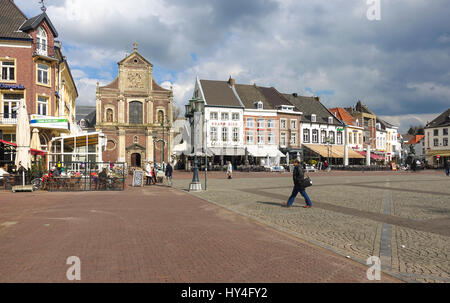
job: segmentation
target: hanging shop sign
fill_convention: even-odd
[[[43,128],[54,129],[60,129],[69,130],[69,123],[67,119],[63,118],[49,116],[35,115],[31,115],[30,124],[31,127]]]

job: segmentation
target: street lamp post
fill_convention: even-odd
[[[165,171],[165,127],[164,123],[166,118],[167,120],[167,124],[170,125],[170,120],[169,120],[167,115],[163,115],[163,116],[161,124],[163,137],[162,141],[163,145],[162,154],[162,163],[163,171]],[[169,156],[170,158],[170,155]]]
[[[332,138],[333,137],[329,136],[325,139],[326,147],[327,145],[328,157],[328,166],[327,170],[330,171],[331,169],[330,154],[330,150],[332,147]]]
[[[207,147],[207,137],[208,131],[207,124],[208,126],[208,121],[205,117],[205,141],[204,147],[205,157],[205,192],[207,189],[207,178],[208,164]],[[205,116],[206,118],[206,115]]]
[[[153,141],[154,145],[153,162],[157,163],[156,162],[155,153],[156,155],[156,143],[161,142],[162,144],[162,150],[160,153],[160,161],[162,158],[162,168],[164,172],[165,170],[165,119],[167,119],[167,125],[170,125],[170,120],[169,120],[167,115],[163,115],[161,123],[162,133],[162,139],[157,139],[158,135],[158,131],[157,130],[153,130]]]
[[[194,162],[193,177],[192,181],[190,185],[189,191],[202,191],[201,184],[198,177],[198,158],[197,153],[198,141],[197,143],[198,135],[198,127],[200,123],[199,119],[201,118],[203,106],[203,100],[194,98],[190,100],[188,105],[186,105],[186,112],[185,116],[188,118],[191,125],[191,132],[193,132],[194,136],[190,136],[194,138]]]

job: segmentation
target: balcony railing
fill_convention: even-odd
[[[54,49],[49,48],[48,44],[36,43],[34,46],[34,55],[38,55],[43,56],[54,58],[55,57],[55,53]]]
[[[0,113],[0,124],[17,124],[17,114],[15,113]]]

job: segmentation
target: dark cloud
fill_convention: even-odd
[[[219,0],[127,1],[127,9],[120,1],[93,0],[49,1],[50,6],[48,12],[59,31],[63,42],[77,46],[77,51],[69,52],[78,62],[90,52],[96,54],[95,61],[103,52],[110,62],[98,61],[107,66],[121,59],[134,41],[139,41],[139,51],[157,66],[175,72],[170,75],[176,85],[175,97],[179,105],[189,98],[196,75],[213,79],[226,79],[232,72],[239,83],[254,83],[276,87],[286,92],[332,91],[333,95],[324,95],[323,99],[327,106],[350,106],[360,98],[379,115],[432,114],[448,109],[450,102],[450,7],[447,0],[420,1],[410,0],[381,1],[381,21],[369,21],[366,17],[367,5],[365,0],[350,0],[317,1],[299,0],[225,1]],[[81,1],[87,7],[85,11],[79,10]],[[85,59],[88,64],[95,64],[94,60]],[[79,15],[71,19],[71,12]],[[16,0],[19,5],[26,0]],[[92,14],[88,9],[97,11]]]

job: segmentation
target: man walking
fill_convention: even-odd
[[[299,164],[299,160],[296,159],[294,162],[294,170],[293,175],[294,187],[292,193],[287,202],[284,202],[284,206],[289,207],[291,207],[294,202],[297,195],[300,192],[303,197],[304,197],[306,204],[303,208],[309,208],[312,206],[312,202],[307,194],[304,186],[302,186],[302,183],[304,179],[304,173],[302,168]]]
[[[450,159],[447,159],[444,164],[446,175],[446,176],[450,176]]]
[[[233,170],[232,165],[230,161],[228,161],[227,168],[227,173],[228,179],[232,179],[232,172]]]
[[[168,186],[172,187],[172,177],[173,169],[169,161],[166,167],[165,174],[165,175],[168,185]]]

